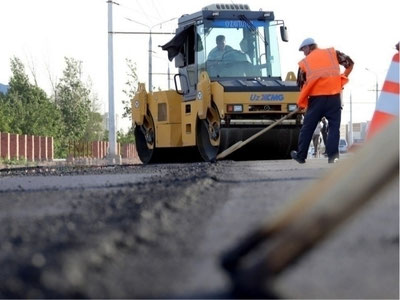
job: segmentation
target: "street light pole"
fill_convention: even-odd
[[[153,88],[152,87],[152,39],[151,30],[150,28],[149,39],[149,55],[148,59],[149,63],[148,70],[148,78],[149,92],[152,92]]]
[[[149,47],[148,62],[149,60],[148,69],[148,88],[149,92],[152,92],[153,88],[152,83],[152,55],[153,51],[152,50],[152,31],[154,27],[163,25],[163,24],[174,20],[178,18],[175,17],[162,22],[156,24],[151,26],[149,26],[140,22],[133,20],[129,18],[126,18],[127,20],[138,24],[144,26],[148,28],[149,32]]]
[[[349,145],[350,147],[353,143],[353,130],[352,113],[352,93],[350,93],[350,116],[349,133]]]
[[[378,77],[377,73],[373,71],[368,68],[366,68],[364,69],[374,74],[375,76],[375,85],[376,101],[377,104],[378,100],[378,96],[379,98],[378,91],[379,93],[378,86]]]
[[[106,3],[108,3],[108,79],[109,101],[109,110],[108,114],[109,120],[109,147],[108,158],[111,163],[115,163],[115,158],[117,157],[116,144],[116,139],[115,116],[114,91],[113,54],[113,45],[112,18],[113,20],[112,13],[112,5],[115,3],[110,0]]]
[[[167,72],[168,76],[167,74],[168,84],[168,90],[170,90],[170,66],[168,61],[168,68]]]

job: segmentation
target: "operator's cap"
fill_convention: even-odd
[[[299,48],[299,51],[301,51],[301,50],[304,46],[308,46],[311,45],[316,44],[316,43],[313,38],[306,38],[301,44]]]

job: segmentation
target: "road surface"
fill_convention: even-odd
[[[76,298],[229,298],[230,279],[220,266],[221,255],[239,242],[250,231],[273,217],[296,199],[301,192],[336,165],[327,164],[326,159],[310,159],[302,166],[291,160],[205,163],[144,165],[91,168],[52,167],[29,170],[2,171],[0,175],[0,298]],[[280,296],[291,298],[399,298],[399,188],[398,179],[394,183],[342,226],[327,240],[311,251],[296,264],[274,280],[273,287]]]

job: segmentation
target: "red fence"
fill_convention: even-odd
[[[18,159],[30,161],[52,161],[54,158],[54,141],[52,137],[13,134],[0,132],[0,158],[7,160],[14,159]],[[73,157],[89,157],[97,159],[102,159],[106,157],[108,149],[109,143],[104,141],[96,141],[92,142],[75,142],[69,143],[68,156]],[[117,154],[126,159],[130,159],[139,161],[138,155],[136,149],[135,144],[125,144],[121,146],[118,142],[117,150]]]
[[[7,133],[0,132],[0,157],[7,160],[14,159],[18,159],[30,161],[52,161],[54,158],[54,146],[53,137],[36,136],[28,135],[23,135]]]
[[[109,142],[103,141],[95,141],[91,142],[70,142],[68,148],[68,157],[89,157],[97,159],[101,159],[106,158],[109,145]],[[138,159],[138,155],[136,149],[135,144],[126,144],[122,145],[119,143],[117,143],[117,155],[121,155],[122,158],[129,159]]]

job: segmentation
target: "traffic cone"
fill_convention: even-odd
[[[373,136],[390,122],[399,116],[399,104],[400,100],[399,91],[399,52],[394,55],[383,86],[381,93],[379,97],[373,117],[370,123],[367,135],[367,139],[369,139]]]

